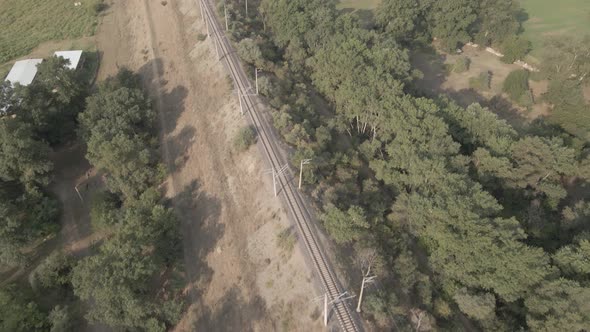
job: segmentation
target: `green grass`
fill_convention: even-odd
[[[542,49],[544,37],[554,35],[576,35],[590,34],[590,0],[521,0],[521,5],[526,11],[529,19],[524,22],[524,36],[533,42],[532,58],[538,59]]]
[[[372,10],[376,8],[380,4],[382,0],[340,0],[337,6],[338,9],[364,10]]]
[[[96,6],[103,0],[89,0],[81,1],[82,5],[76,7],[73,0],[0,0],[0,20],[2,28],[0,30],[0,65],[14,58],[28,54],[32,49],[44,42],[52,40],[59,40],[74,39],[94,34],[98,22]]]

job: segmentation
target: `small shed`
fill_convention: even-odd
[[[24,60],[18,61],[13,65],[5,80],[10,81],[13,86],[17,83],[23,86],[30,85],[37,73],[37,65],[41,63],[44,59],[28,59]]]
[[[83,51],[81,50],[74,50],[70,51],[58,51],[53,54],[58,57],[62,57],[65,59],[69,60],[69,63],[68,68],[74,70],[76,70],[81,64],[81,60]]]

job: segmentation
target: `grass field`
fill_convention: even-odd
[[[74,6],[75,1],[71,0],[0,0],[0,65],[12,59],[28,54],[34,48],[45,41],[76,39],[94,34],[98,22],[96,5],[102,3],[102,0],[86,0],[81,2],[81,6]]]
[[[337,6],[337,8],[342,9],[347,9],[356,10],[360,9],[371,10],[376,8],[381,2],[381,0],[340,0]]]
[[[536,59],[541,52],[544,38],[553,35],[575,35],[590,34],[590,0],[521,0],[521,5],[526,11],[529,19],[524,22],[524,36],[533,42],[533,50],[530,54]]]

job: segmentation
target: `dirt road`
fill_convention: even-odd
[[[221,64],[215,60],[209,41],[197,41],[197,35],[205,30],[195,1],[182,0],[168,1],[128,0],[111,3],[97,36],[98,48],[103,53],[99,80],[126,66],[140,73],[160,113],[162,154],[171,172],[166,184],[167,192],[181,219],[188,286],[187,291],[190,307],[178,327],[177,331],[255,331],[288,330],[307,331],[322,330],[318,306],[310,303],[314,295],[311,272],[306,266],[299,246],[290,249],[279,246],[278,234],[288,229],[289,224],[278,200],[273,197],[270,180],[263,173],[263,164],[255,147],[244,153],[236,153],[232,147],[232,137],[245,122],[240,115],[236,98]]]

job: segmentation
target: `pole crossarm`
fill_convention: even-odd
[[[334,270],[320,243],[313,225],[316,217],[310,212],[311,207],[293,184],[291,171],[287,168],[282,172],[278,173],[288,162],[288,158],[280,146],[273,132],[272,124],[265,118],[259,102],[257,96],[249,96],[248,88],[252,85],[249,81],[248,77],[232,43],[223,31],[224,9],[220,10],[218,19],[215,12],[215,3],[211,0],[194,0],[200,1],[209,31],[214,33],[212,38],[216,39],[219,49],[224,55],[221,59],[233,81],[236,88],[240,90],[245,113],[258,132],[258,144],[267,159],[268,163],[272,170],[266,173],[272,173],[275,190],[280,186],[284,197],[283,204],[290,213],[290,218],[300,233],[300,239],[305,246],[310,258],[310,264],[314,269],[326,293],[325,300],[326,305],[329,298],[333,299],[339,296],[343,289]],[[345,332],[360,332],[364,331],[359,315],[344,301],[337,301],[332,304],[332,311],[337,319],[340,327]]]

